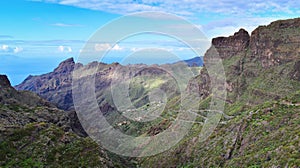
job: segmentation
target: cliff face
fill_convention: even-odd
[[[270,66],[278,65],[299,59],[300,55],[300,37],[299,33],[300,29],[300,23],[299,18],[297,19],[285,20],[272,22],[269,26],[260,26],[253,31],[250,37],[247,30],[241,29],[232,36],[226,37],[217,37],[212,40],[212,45],[218,50],[219,56],[223,59],[228,59],[241,53],[247,54],[252,60],[260,61],[263,68],[272,67]],[[245,51],[248,50],[248,52]]]
[[[267,26],[260,26],[251,33],[251,37],[243,28],[232,36],[226,37],[220,37],[212,39],[212,46],[207,52],[204,57],[204,64],[212,59],[211,55],[213,55],[213,48],[215,48],[222,59],[226,75],[227,102],[232,104],[237,101],[245,101],[247,104],[252,105],[258,104],[267,100],[272,100],[281,98],[298,90],[299,88],[296,81],[299,81],[300,42],[300,18],[274,22]],[[197,76],[199,94],[207,96],[210,94],[210,84],[209,75],[206,70],[205,67],[198,78]],[[191,88],[195,88],[195,84]]]
[[[234,36],[226,37],[221,37],[213,38],[212,40],[212,44],[217,50],[219,54],[219,55],[222,59],[226,59],[231,57],[239,53],[239,52],[243,52],[247,49],[249,45],[250,37],[247,31],[243,29],[240,29],[240,30],[233,35]]]
[[[276,21],[267,26],[261,26],[254,30],[251,35],[250,44],[250,54],[251,58],[261,61],[262,67],[269,67],[282,64],[299,59],[300,55],[300,33],[299,35],[300,27],[300,23],[299,19],[292,19],[290,20]]]

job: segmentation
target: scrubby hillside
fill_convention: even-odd
[[[0,167],[88,167],[114,167],[133,166],[130,162],[115,155],[111,154],[100,147],[89,138],[85,136],[85,133],[82,129],[74,112],[66,112],[58,109],[46,101],[42,99],[35,94],[27,91],[23,92],[16,91],[11,85],[6,76],[0,74],[0,152]]]
[[[226,82],[227,96],[225,113],[235,117],[225,123],[219,125],[213,134],[205,142],[200,142],[199,134],[201,130],[201,126],[195,125],[187,137],[179,144],[169,151],[153,157],[142,159],[141,162],[144,167],[151,167],[156,164],[159,167],[298,167],[300,164],[300,152],[298,149],[300,145],[299,133],[300,113],[300,93],[299,67],[300,55],[300,19],[293,19],[289,20],[276,21],[267,26],[260,26],[252,32],[251,36],[243,29],[229,37],[220,37],[212,40],[212,46],[215,47],[223,61],[226,75]],[[205,67],[199,76],[194,79],[189,89],[192,90],[198,89],[200,94],[204,100],[200,103],[202,107],[208,107],[211,96],[209,75]],[[211,49],[204,55],[204,61],[210,61]],[[193,84],[198,81],[198,85]]]

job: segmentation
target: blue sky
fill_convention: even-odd
[[[8,75],[14,85],[20,83],[30,74],[36,75],[52,71],[60,61],[70,57],[77,57],[85,44],[96,31],[110,21],[119,17],[136,12],[155,11],[168,12],[179,16],[194,24],[201,29],[208,39],[218,36],[227,36],[232,34],[242,28],[244,28],[250,32],[259,25],[263,25],[268,24],[272,21],[280,19],[294,18],[300,16],[300,1],[296,0],[283,1],[258,0],[254,0],[250,2],[231,0],[118,0],[35,0],[29,1],[23,0],[2,0],[0,3],[0,73]],[[112,62],[118,60],[117,58],[142,48],[155,47],[159,46],[175,54],[182,55],[183,59],[195,56],[193,52],[187,50],[181,45],[165,37],[153,38],[147,35],[136,38],[133,38],[113,47],[112,51],[105,62]],[[110,44],[104,44],[97,47],[103,47]]]

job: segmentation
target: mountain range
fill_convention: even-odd
[[[6,76],[0,76],[1,137],[0,142],[1,153],[0,158],[0,166],[13,167],[56,167],[71,164],[77,167],[201,167],[298,167],[300,163],[300,115],[300,18],[276,21],[266,26],[259,26],[250,35],[246,30],[242,29],[228,37],[219,37],[212,39],[212,44],[203,57],[203,68],[201,57],[185,61],[192,70],[192,77],[184,89],[176,84],[171,76],[161,69],[167,69],[182,78],[186,75],[183,70],[184,62],[162,65],[121,65],[117,63],[109,64],[94,62],[87,65],[76,64],[72,58],[65,60],[52,72],[37,76],[30,76],[15,88],[11,87]],[[212,86],[214,81],[210,77],[208,64],[214,60],[214,55],[216,51],[222,60],[226,77],[225,86],[227,93],[224,114],[218,126],[206,140],[202,141],[199,136],[208,113],[202,114],[193,125],[189,133],[177,144],[169,150],[154,156],[139,158],[125,158],[109,152],[96,144],[89,138],[81,126],[74,109],[72,90],[72,72],[79,69],[82,73],[82,81],[86,80],[90,71],[96,68],[95,79],[95,89],[97,101],[101,110],[111,125],[127,134],[137,136],[152,136],[161,133],[170,126],[178,114],[174,111],[180,107],[178,101],[182,90],[199,95],[199,110],[208,109],[213,98]],[[128,94],[133,105],[139,112],[151,107],[151,96],[159,96],[161,91],[165,92],[165,99],[159,100],[166,104],[161,114],[162,118],[154,121],[141,123],[136,120],[131,120],[121,115],[111,93],[111,89],[114,84],[129,82]]]

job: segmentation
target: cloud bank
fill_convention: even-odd
[[[295,13],[299,13],[300,1],[296,0],[257,0],[247,1],[225,0],[42,0],[45,2],[56,3],[64,5],[76,6],[76,7],[105,11],[113,13],[126,14],[134,12],[149,11],[161,11],[168,12],[184,16],[194,15],[196,13],[204,13],[206,12],[230,14],[254,14],[263,13],[266,11],[274,12]]]

